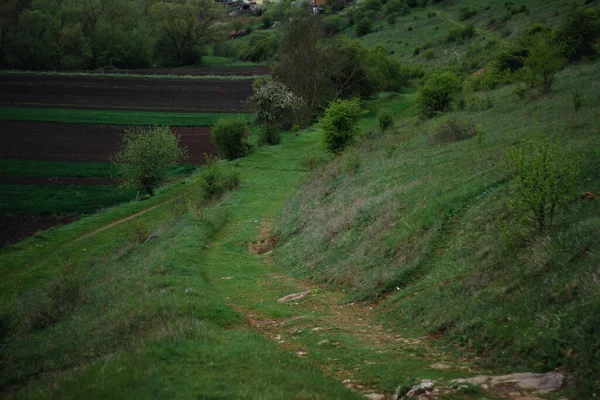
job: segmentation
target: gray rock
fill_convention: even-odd
[[[282,297],[277,300],[278,303],[285,303],[287,302],[299,300],[309,295],[311,292],[310,290],[302,292],[287,295],[283,297]]]
[[[516,389],[515,391],[521,390],[530,392],[541,393],[549,393],[555,391],[572,383],[572,377],[566,374],[557,372],[550,372],[545,374],[529,373],[518,373],[500,376],[480,376],[464,379],[459,379],[452,381],[459,383],[468,383],[480,385],[486,389],[492,390],[499,387]]]

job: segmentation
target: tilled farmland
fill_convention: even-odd
[[[175,115],[183,113],[202,117],[211,113],[244,113],[244,103],[252,93],[252,76],[269,71],[261,66],[241,68],[212,68],[196,71],[196,75],[228,75],[249,76],[249,79],[200,79],[144,77],[129,77],[102,75],[0,74],[0,106],[14,111],[19,108],[62,110],[98,110],[115,116],[115,123],[100,124],[88,123],[49,122],[36,113],[35,120],[0,120],[0,159],[30,162],[84,162],[109,163],[111,156],[119,150],[123,132],[129,126],[123,124],[123,114],[142,111],[150,115],[168,114],[165,121],[180,138],[180,142],[188,151],[187,164],[203,164],[206,154],[216,154],[216,149],[210,139],[210,126],[177,126]],[[74,212],[80,212],[82,204],[93,204],[95,197],[99,205],[106,206],[107,202],[118,199],[118,182],[114,177],[94,178],[77,175],[74,167],[73,176],[21,176],[12,172],[8,176],[0,169],[0,201],[3,205],[1,245],[15,242],[42,229],[73,220],[78,215],[67,212],[70,202]],[[31,208],[31,212],[20,202],[12,209],[9,203],[24,197],[26,203],[35,205],[38,196],[41,203],[47,199],[63,199],[55,212],[49,212],[52,207]],[[160,73],[193,75],[192,71],[178,69]],[[131,200],[131,192],[123,191],[122,201]],[[159,73],[159,71],[128,71],[132,73]],[[169,124],[171,112],[175,118]]]
[[[29,75],[0,74],[0,106],[9,106],[72,109],[81,109],[133,111],[192,112],[198,113],[207,112],[243,112],[244,102],[252,93],[252,79],[234,80],[212,80],[165,78],[130,78],[103,76]]]
[[[127,127],[122,125],[77,124],[27,121],[0,121],[0,158],[9,159],[56,161],[101,162],[110,162],[110,155],[118,152],[121,142],[121,136]],[[172,127],[173,131],[180,136],[180,143],[187,148],[189,157],[185,162],[192,164],[200,164],[204,162],[204,153],[215,154],[216,150],[210,139],[210,127]]]

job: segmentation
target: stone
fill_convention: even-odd
[[[299,300],[309,295],[312,292],[309,290],[298,293],[290,294],[280,298],[276,301],[279,303],[285,303],[293,301]]]
[[[187,288],[183,291],[187,294],[188,293],[193,293],[196,291],[192,288]]]
[[[452,368],[448,365],[441,363],[435,363],[429,366],[430,369],[439,370],[444,370]]]
[[[385,395],[376,393],[370,393],[372,394],[367,394],[364,396],[366,399],[375,400],[383,400],[385,399]]]
[[[400,400],[416,398],[419,399],[424,398],[429,394],[433,394],[435,386],[435,381],[429,380],[422,380],[420,384],[412,387],[404,396],[400,397],[401,393],[401,387],[398,388],[396,393],[393,398],[393,400]]]
[[[545,374],[531,373],[518,373],[500,376],[480,376],[464,379],[459,379],[452,381],[458,383],[468,383],[480,385],[485,389],[493,390],[496,388],[504,388],[504,391],[510,390],[512,392],[524,391],[545,394],[555,391],[572,383],[572,377],[566,374],[557,372],[550,372]]]

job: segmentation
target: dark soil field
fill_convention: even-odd
[[[61,123],[22,121],[0,121],[0,158],[11,159],[58,161],[110,162],[110,155],[116,153],[120,147],[122,133],[126,127],[121,125],[66,124]],[[210,127],[173,127],[174,132],[180,136],[180,141],[187,149],[189,157],[185,162],[191,164],[200,164],[204,162],[204,153],[211,154],[216,154],[216,149],[210,140]]]
[[[56,108],[73,108],[107,110],[118,110],[192,112],[243,112],[244,101],[252,94],[252,79],[245,80],[204,80],[190,79],[130,78],[103,76],[29,75],[0,74],[0,106],[9,106]]]
[[[70,177],[12,177],[0,176],[0,184],[21,185],[63,185],[104,186],[119,185],[119,179],[103,178]]]
[[[261,76],[271,74],[271,67],[264,65],[259,66],[223,66],[189,67],[171,68],[149,69],[131,69],[127,70],[117,69],[111,69],[95,71],[78,71],[81,73],[86,73],[123,74],[146,75],[164,75],[187,76]]]
[[[0,215],[0,240],[0,248],[10,244],[16,243],[38,232],[57,226],[68,224],[74,221],[78,217],[65,215],[61,216],[8,216]]]

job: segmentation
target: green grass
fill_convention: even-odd
[[[5,215],[58,215],[88,213],[120,203],[133,200],[137,197],[145,194],[135,189],[127,189],[116,186],[91,186],[69,185],[30,185],[0,184],[0,214]]]
[[[305,173],[299,165],[307,149],[314,147],[318,137],[314,132],[284,146],[263,149],[236,163],[241,174],[242,186],[221,203],[199,217],[189,213],[187,204],[199,205],[198,175],[189,178],[188,183],[159,191],[158,198],[175,196],[183,185],[187,189],[185,197],[137,219],[65,246],[65,239],[80,235],[98,225],[98,218],[110,216],[104,222],[133,212],[131,203],[34,237],[15,246],[0,250],[2,285],[2,321],[11,327],[1,352],[3,362],[0,387],[21,386],[20,395],[27,398],[130,397],[135,389],[135,396],[149,397],[254,398],[274,399],[303,397],[309,399],[360,398],[304,360],[248,330],[241,315],[225,303],[230,303],[229,287],[218,287],[214,281],[225,273],[238,274],[245,270],[249,277],[237,281],[236,301],[242,300],[244,283],[256,279],[265,272],[262,259],[248,254],[238,243],[255,237],[264,218],[273,218]],[[66,276],[80,276],[81,297],[58,320],[41,329],[32,324],[51,282]],[[281,315],[289,314],[287,307],[274,302],[275,306],[265,304],[263,308]],[[153,231],[159,238],[147,243],[141,243]],[[255,287],[253,299],[265,293],[262,287]],[[70,269],[63,272],[64,265],[75,265],[77,273]],[[15,311],[26,318],[11,319]],[[71,330],[74,323],[80,328]],[[56,296],[63,301],[70,299]]]
[[[70,162],[26,160],[2,159],[0,162],[0,176],[5,177],[77,177],[100,178],[110,178],[115,177],[115,170],[111,163],[101,162]],[[197,168],[195,165],[181,164],[174,167],[167,173],[167,177],[180,177],[188,175]]]
[[[535,95],[529,100],[519,100],[512,85],[490,92],[492,108],[486,106],[486,93],[475,94],[473,112],[455,112],[451,117],[480,124],[486,134],[481,142],[475,137],[457,142],[435,141],[438,126],[450,117],[444,116],[428,121],[402,118],[393,134],[369,134],[349,153],[316,170],[309,182],[290,201],[275,230],[282,235],[277,254],[283,268],[301,278],[313,279],[343,289],[358,299],[381,299],[382,319],[397,329],[415,329],[423,334],[443,333],[449,344],[463,346],[461,351],[480,356],[487,367],[499,367],[504,371],[546,371],[564,367],[575,372],[579,379],[578,396],[587,397],[597,388],[598,342],[598,285],[588,283],[596,274],[600,251],[599,201],[580,201],[580,193],[597,192],[600,187],[600,159],[597,120],[600,62],[572,65],[557,75],[553,93],[546,96]],[[506,241],[496,219],[508,216],[506,202],[510,179],[503,166],[505,149],[522,139],[535,137],[538,124],[542,133],[558,141],[580,158],[581,176],[568,209],[558,220],[550,233],[513,245]],[[570,94],[578,89],[586,103],[580,111],[574,111]],[[358,157],[361,166],[355,175],[344,169],[347,157]],[[373,131],[376,123],[372,112],[362,128]],[[391,98],[375,100],[390,107],[404,98],[400,96],[389,105]]]
[[[212,126],[217,119],[224,117],[238,117],[249,121],[251,116],[246,114],[202,113],[141,112],[67,109],[25,108],[15,107],[0,107],[0,120],[38,121],[68,123],[103,124],[128,125],[157,125],[180,126]]]

